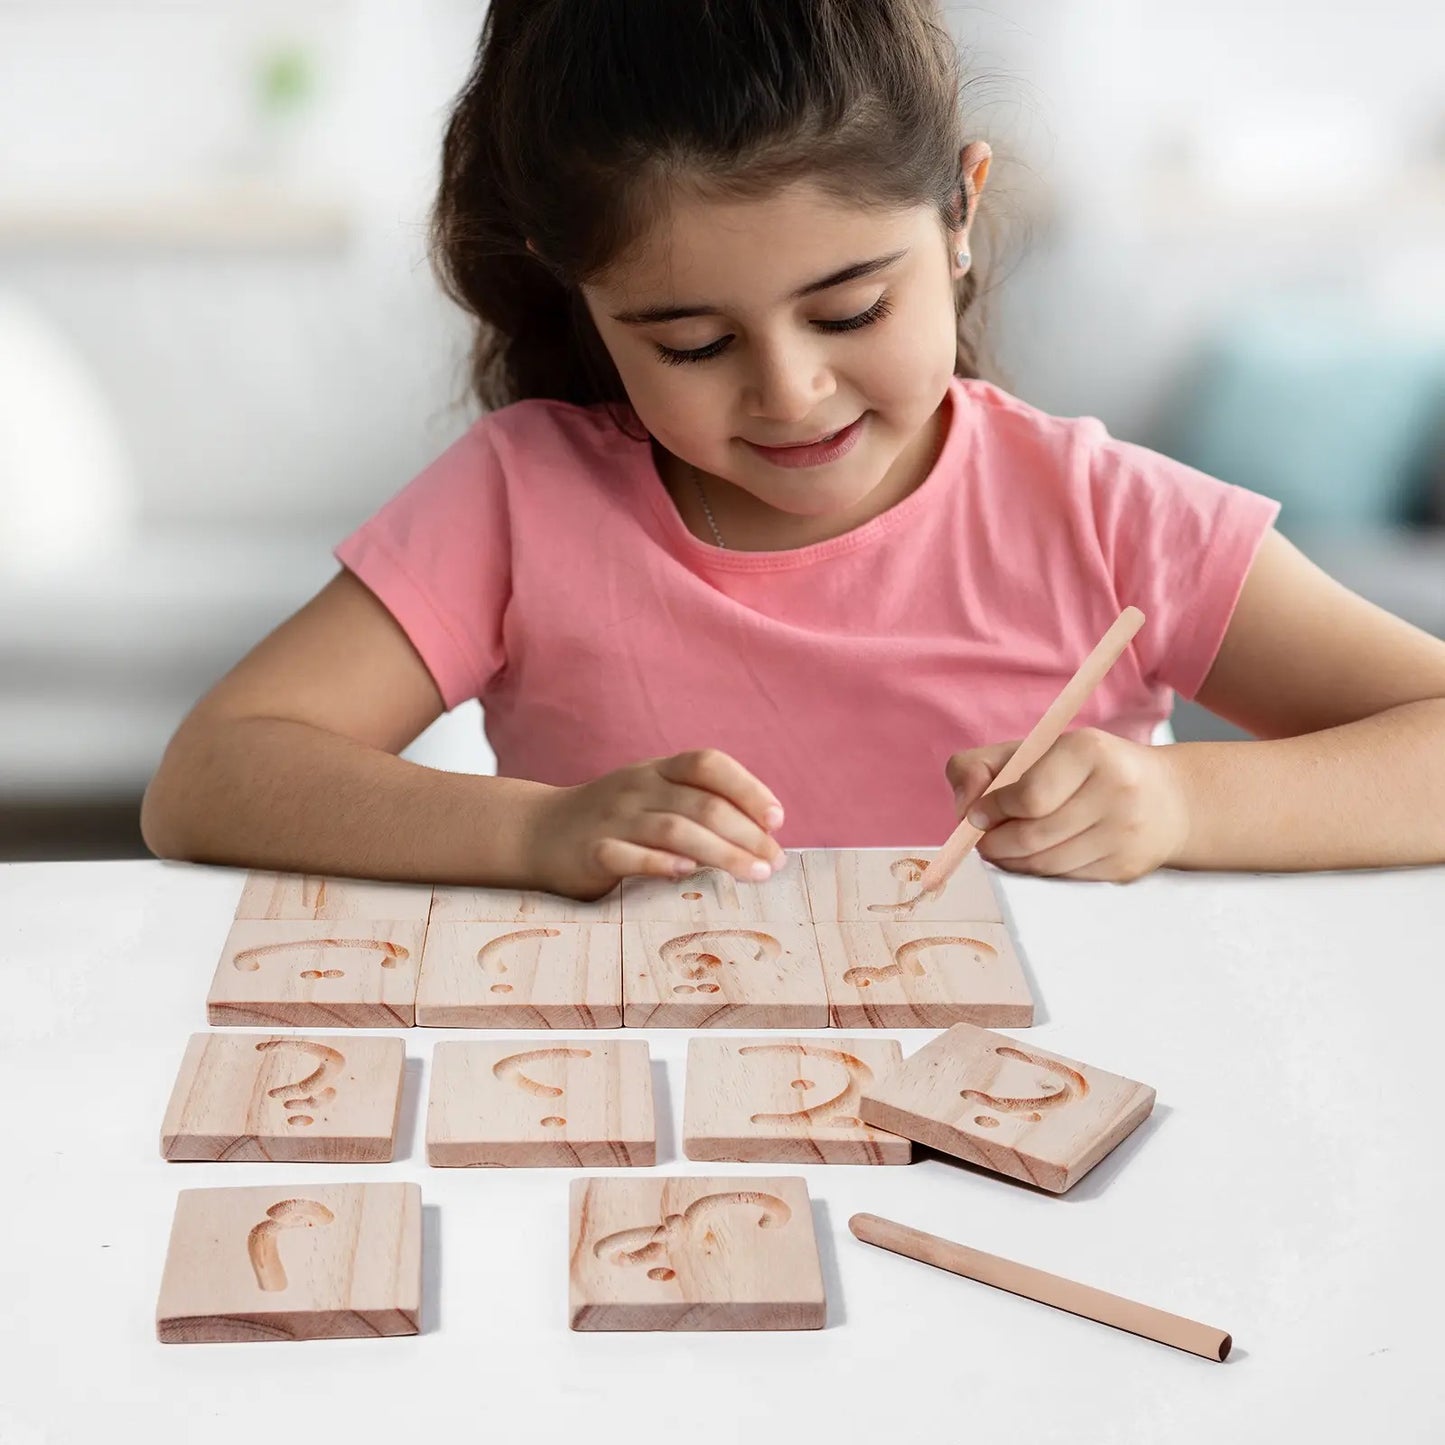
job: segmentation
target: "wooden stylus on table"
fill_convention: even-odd
[[[1222,1330],[1027,1266],[973,1249],[874,1215],[857,1213],[849,1221],[850,1231],[860,1240],[916,1260],[1071,1313],[1216,1361],[1223,1361],[1232,1349],[1232,1337]]]
[[[1129,644],[1146,619],[1138,608],[1126,607],[980,797],[1014,783],[1052,747]],[[964,817],[921,874],[919,898],[940,891],[983,834]]]

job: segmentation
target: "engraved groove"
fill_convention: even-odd
[[[996,957],[999,952],[995,946],[983,940],[960,936],[933,936],[906,941],[894,953],[894,963],[884,966],[859,966],[848,969],[844,974],[844,982],[850,986],[867,987],[874,983],[901,976],[922,977],[926,971],[916,955],[926,949],[937,947],[968,947]]]
[[[889,871],[892,877],[902,882],[910,884],[920,882],[928,865],[927,860],[914,857],[901,857],[891,862]],[[906,901],[890,904],[868,904],[868,911],[906,916],[910,915],[919,900],[917,896]]]
[[[335,1216],[327,1207],[316,1201],[305,1199],[291,1199],[278,1202],[267,1209],[267,1220],[255,1226],[248,1235],[248,1253],[258,1287],[267,1292],[284,1291],[289,1284],[281,1261],[276,1236],[279,1231],[297,1227],[310,1228],[332,1224]]]
[[[643,1264],[656,1266],[648,1270],[648,1278],[659,1281],[672,1280],[675,1271],[669,1266],[655,1262],[669,1259],[689,1244],[689,1236],[718,1213],[736,1207],[750,1206],[760,1210],[757,1228],[779,1228],[789,1223],[792,1211],[785,1201],[774,1195],[756,1191],[736,1191],[706,1195],[695,1201],[683,1213],[666,1215],[661,1223],[617,1231],[602,1238],[594,1246],[594,1256],[623,1268]],[[707,1226],[702,1242],[705,1247],[716,1243],[716,1235]]]
[[[961,1097],[1005,1113],[1025,1113],[1030,1122],[1039,1122],[1043,1117],[1039,1111],[1057,1108],[1088,1095],[1089,1085],[1081,1073],[1060,1062],[1007,1046],[994,1048],[995,1055],[1030,1065],[1060,1081],[1055,1087],[1050,1079],[1038,1080],[1038,1086],[1046,1091],[1042,1095],[1013,1097],[992,1095],[979,1090],[967,1089],[960,1091]]]
[[[331,938],[291,940],[258,945],[240,951],[233,957],[233,966],[239,971],[253,972],[260,969],[260,959],[280,952],[330,948],[382,953],[381,967],[394,969],[410,957],[410,950],[404,946],[388,940]],[[300,976],[308,978],[345,976],[341,970],[306,970]]]
[[[497,955],[503,949],[527,940],[557,938],[561,931],[551,927],[536,927],[507,933],[485,943],[477,952],[476,960],[486,974],[499,975],[509,972],[507,966]],[[493,986],[493,992],[510,991],[510,985]]]
[[[806,1127],[857,1128],[860,1122],[856,1116],[861,1089],[873,1080],[873,1069],[862,1060],[850,1053],[813,1044],[778,1043],[742,1046],[739,1050],[739,1056],[768,1053],[781,1053],[826,1060],[841,1065],[847,1079],[842,1090],[819,1103],[796,1111],[781,1113],[756,1113],[749,1117],[753,1125],[785,1125]],[[814,1087],[809,1080],[793,1080],[792,1087]]]

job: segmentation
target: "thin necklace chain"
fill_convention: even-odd
[[[716,522],[696,468],[689,465],[689,470],[694,482],[695,488],[718,547],[725,548],[726,546]]]

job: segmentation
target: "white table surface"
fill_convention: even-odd
[[[502,1442],[925,1441],[1111,1442],[1445,1440],[1441,1099],[1445,1081],[1436,1053],[1445,983],[1445,869],[1288,877],[1158,874],[1127,887],[998,877],[1041,1005],[1031,1041],[1157,1086],[1155,1114],[1066,1196],[1049,1196],[933,1155],[909,1167],[694,1165],[679,1155],[685,1031],[648,1031],[659,1090],[659,1171],[804,1175],[812,1195],[828,1292],[828,1327],[804,1333],[575,1334],[566,1323],[568,1170],[433,1170],[425,1164],[420,1128],[431,1048],[458,1031],[410,1029],[400,1157],[387,1166],[164,1163],[158,1129],[187,1037],[205,1026],[204,997],[240,891],[241,873],[156,862],[0,866],[4,1183],[0,1194],[0,1442],[357,1442],[452,1438]],[[425,1206],[423,1333],[404,1339],[187,1346],[156,1343],[153,1314],[176,1194],[182,1187],[393,1179],[419,1181]],[[845,1226],[856,1211],[877,1213],[1232,1330],[1237,1348],[1223,1366],[1096,1325],[858,1243]],[[906,1054],[933,1034],[899,1032]]]

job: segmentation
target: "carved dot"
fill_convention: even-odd
[[[791,1081],[790,1087],[797,1090],[804,1090],[815,1087],[814,1081],[802,1078],[798,1078]]]
[[[999,1121],[991,1116],[980,1115],[974,1117],[974,1123],[980,1127],[991,1128],[997,1127]]]
[[[871,979],[865,977],[858,980],[857,985],[860,989],[871,987]]]
[[[505,994],[513,991],[512,986],[504,983],[499,983],[491,986],[490,991],[495,994]]]
[[[552,1127],[557,1127],[564,1126],[567,1122],[565,1117],[555,1116],[549,1116],[544,1118],[540,1121],[543,1126]]]
[[[288,1117],[287,1122],[290,1125],[297,1125],[301,1126],[314,1124],[314,1119],[312,1116],[302,1114]]]
[[[662,1282],[666,1282],[675,1278],[675,1273],[671,1268],[659,1267],[648,1271],[647,1277],[652,1280]]]
[[[713,994],[720,991],[719,985],[711,983],[706,983],[698,986],[697,993]]]
[[[1035,1112],[1031,1112],[1026,1116],[1028,1121],[1033,1122],[1040,1122],[1042,1119],[1042,1114]]]
[[[674,986],[673,990],[674,994],[682,995],[685,994],[694,994],[697,990],[691,985],[682,984]]]
[[[682,898],[689,900],[699,900],[703,895],[697,891],[687,891],[682,894]]]

